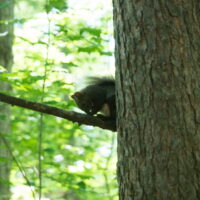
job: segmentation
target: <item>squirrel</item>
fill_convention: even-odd
[[[103,120],[114,120],[116,119],[116,115],[115,94],[115,81],[113,78],[105,77],[90,77],[90,81],[88,86],[79,91],[75,92],[72,96],[79,108],[89,115],[96,115],[102,119]],[[104,115],[98,114],[96,114],[99,112],[103,114]]]

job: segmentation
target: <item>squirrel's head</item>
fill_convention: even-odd
[[[79,108],[85,112],[90,115],[92,115],[96,114],[98,110],[96,110],[95,106],[91,99],[91,97],[90,99],[87,95],[80,91],[79,91],[77,92],[76,92],[71,96],[75,101]]]

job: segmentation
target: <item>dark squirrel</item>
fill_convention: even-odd
[[[89,115],[95,115],[97,114],[97,116],[104,120],[109,120],[109,119],[114,120],[116,119],[116,115],[115,94],[115,80],[111,78],[105,77],[98,78],[96,77],[92,77],[94,78],[90,78],[90,81],[88,86],[79,91],[75,92],[72,96],[79,108]],[[101,112],[103,115],[98,114],[96,113]]]

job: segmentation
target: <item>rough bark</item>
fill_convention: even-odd
[[[155,0],[151,1],[137,0],[113,0],[114,6],[114,27],[116,46],[116,77],[118,106],[118,172],[119,192],[120,200],[196,200],[200,199],[200,128],[200,72],[200,7],[199,0],[184,0],[180,1],[176,0]]]
[[[13,16],[13,1],[11,0],[0,0],[0,65],[6,69],[10,73],[13,61],[12,51],[13,35],[13,22],[12,24]],[[10,196],[9,187],[9,183],[8,185],[9,180],[10,170],[10,156],[6,147],[2,140],[0,140],[0,156],[1,158],[5,158],[5,161],[0,162],[0,199],[4,200],[8,200]],[[10,134],[10,111],[9,106],[1,104],[0,105],[0,113],[1,117],[4,116],[0,120],[0,133],[3,134]],[[0,80],[0,91],[9,91],[10,89],[10,85]]]

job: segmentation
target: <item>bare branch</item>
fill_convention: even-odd
[[[76,113],[78,112],[69,111],[61,109],[51,106],[26,100],[8,95],[1,93],[0,94],[0,101],[1,101],[5,103],[10,104],[14,106],[17,106],[25,108],[43,113],[52,115],[65,119],[69,120],[73,122],[78,122],[76,123],[87,125],[100,127],[100,128],[109,130],[114,131],[116,131],[116,127],[115,122],[114,120],[109,120],[105,121],[97,117],[91,116],[86,114]]]

